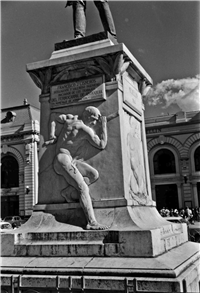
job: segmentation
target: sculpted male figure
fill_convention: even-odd
[[[85,1],[79,0],[81,1],[67,1],[66,7],[72,5],[73,9],[73,13],[74,33],[74,38],[78,38],[83,37],[85,36],[86,28],[86,1]],[[110,10],[109,5],[107,0],[102,0],[98,1],[94,1],[95,5],[97,8],[105,31],[110,33],[110,34],[116,38],[116,32],[114,23],[112,15]]]
[[[56,155],[54,161],[54,169],[56,173],[63,176],[69,185],[69,186],[62,191],[61,194],[68,202],[79,200],[88,222],[86,229],[93,229],[98,230],[107,229],[108,227],[99,224],[95,217],[91,198],[89,192],[89,185],[97,180],[99,176],[98,171],[81,159],[81,151],[86,141],[90,143],[93,146],[99,149],[105,149],[107,142],[107,122],[106,117],[102,117],[98,109],[94,107],[90,106],[84,110],[82,120],[76,115],[67,114],[55,115],[54,119],[52,119],[51,126],[50,140],[43,144],[47,146],[56,143]],[[100,137],[96,134],[94,128],[97,123],[101,123],[102,133]],[[60,123],[63,125],[58,137],[56,137],[56,123]]]

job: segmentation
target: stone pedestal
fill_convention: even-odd
[[[87,106],[94,106],[99,109],[103,116],[116,115],[107,123],[108,133],[108,142],[105,150],[101,151],[88,144],[85,148],[83,156],[85,161],[99,171],[99,179],[90,186],[90,191],[96,216],[101,223],[106,222],[111,227],[127,227],[127,220],[130,227],[134,224],[134,211],[133,207],[144,206],[153,208],[155,205],[151,198],[151,193],[144,121],[144,110],[141,92],[143,87],[152,84],[152,80],[142,67],[123,44],[114,45],[109,38],[65,49],[53,51],[51,59],[27,65],[27,70],[37,85],[43,89],[40,97],[41,105],[41,129],[39,181],[39,191],[38,204],[34,207],[35,211],[45,211],[55,215],[56,219],[63,222],[84,227],[85,223],[84,216],[79,204],[66,203],[60,192],[66,187],[66,182],[63,177],[56,174],[53,168],[56,144],[47,148],[42,146],[44,141],[48,139],[49,127],[48,123],[54,113],[80,115]],[[122,219],[118,220],[114,209],[124,210],[126,222],[124,226]]]
[[[21,289],[29,287],[43,289],[50,286],[53,292],[57,290],[93,290],[93,292],[183,292],[191,290],[198,292],[199,273],[197,264],[199,259],[198,244],[188,242],[186,224],[171,224],[159,215],[151,196],[151,191],[145,131],[142,97],[152,83],[151,78],[129,51],[124,44],[117,44],[102,33],[99,40],[97,36],[89,38],[89,43],[84,39],[70,41],[70,46],[64,42],[57,45],[49,60],[27,64],[27,71],[40,89],[41,114],[39,178],[39,191],[38,202],[34,208],[34,212],[29,221],[10,235],[3,235],[2,241],[5,275],[3,281],[4,287],[12,288],[14,281],[10,279],[9,274],[20,274],[18,287]],[[99,150],[88,143],[80,148],[80,152],[85,162],[97,170],[99,175],[98,179],[89,186],[95,216],[99,223],[110,226],[106,231],[86,231],[86,219],[79,202],[66,202],[61,193],[68,183],[54,171],[53,162],[56,152],[56,143],[47,147],[43,143],[49,139],[51,116],[57,114],[69,114],[81,116],[86,106],[95,106],[107,120],[108,141],[105,149]],[[37,275],[33,278],[25,276],[23,271]],[[15,258],[16,269],[11,268],[9,264]],[[48,271],[49,277],[39,277]],[[61,131],[58,126],[55,131]]]
[[[101,40],[96,40],[96,36],[85,38],[78,40],[70,41],[70,48],[67,42],[56,44],[56,49],[49,60],[26,65],[27,70],[37,85],[41,84],[42,93],[40,97],[41,105],[41,137],[39,183],[39,191],[38,204],[34,207],[34,211],[41,211],[53,214],[58,221],[84,228],[87,223],[82,209],[79,203],[67,203],[61,193],[68,183],[54,171],[53,162],[56,152],[56,144],[47,147],[43,146],[44,141],[48,140],[50,129],[50,123],[52,115],[59,114],[69,114],[81,116],[86,106],[94,106],[99,109],[102,115],[107,117],[108,141],[105,150],[100,150],[88,143],[84,144],[80,152],[85,162],[96,169],[99,174],[98,180],[89,186],[91,197],[96,218],[99,223],[110,226],[110,230],[121,230],[132,231],[126,233],[125,242],[133,241],[133,239],[139,239],[144,243],[141,250],[140,241],[136,241],[139,248],[134,251],[143,250],[145,257],[149,250],[144,244],[151,245],[151,256],[155,256],[175,246],[187,241],[187,233],[180,229],[175,233],[169,224],[158,213],[152,200],[150,184],[144,120],[144,109],[142,98],[145,88],[152,84],[151,78],[128,50],[124,44],[114,44],[107,36],[99,34]],[[168,237],[168,244],[161,244],[163,238]],[[113,247],[110,253],[115,254]],[[138,254],[132,251],[132,256]]]

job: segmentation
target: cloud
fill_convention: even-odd
[[[146,98],[146,104],[153,106],[160,105],[164,110],[173,104],[177,104],[182,111],[193,111],[200,110],[200,97],[199,93],[200,79],[200,74],[195,77],[191,78],[185,78],[177,80],[171,79],[163,81],[152,88],[149,92]]]

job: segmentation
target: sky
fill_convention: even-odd
[[[110,8],[114,19],[117,33],[117,39],[119,43],[124,43],[128,49],[151,77],[154,83],[144,100],[145,108],[145,116],[149,117],[173,114],[180,111],[193,111],[200,110],[199,89],[200,39],[199,35],[200,9],[200,1],[109,1]],[[22,105],[25,98],[32,106],[40,107],[39,102],[40,89],[36,87],[26,70],[26,64],[49,59],[54,49],[54,44],[67,40],[73,39],[73,30],[72,11],[71,7],[64,8],[66,1],[1,1],[1,108]],[[98,11],[92,1],[87,1],[87,35],[97,33],[103,30]]]

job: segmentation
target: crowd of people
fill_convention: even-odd
[[[169,209],[164,207],[159,211],[162,217],[181,217],[186,220],[192,224],[196,221],[200,222],[200,209],[199,207],[191,208],[187,207],[179,209]]]

